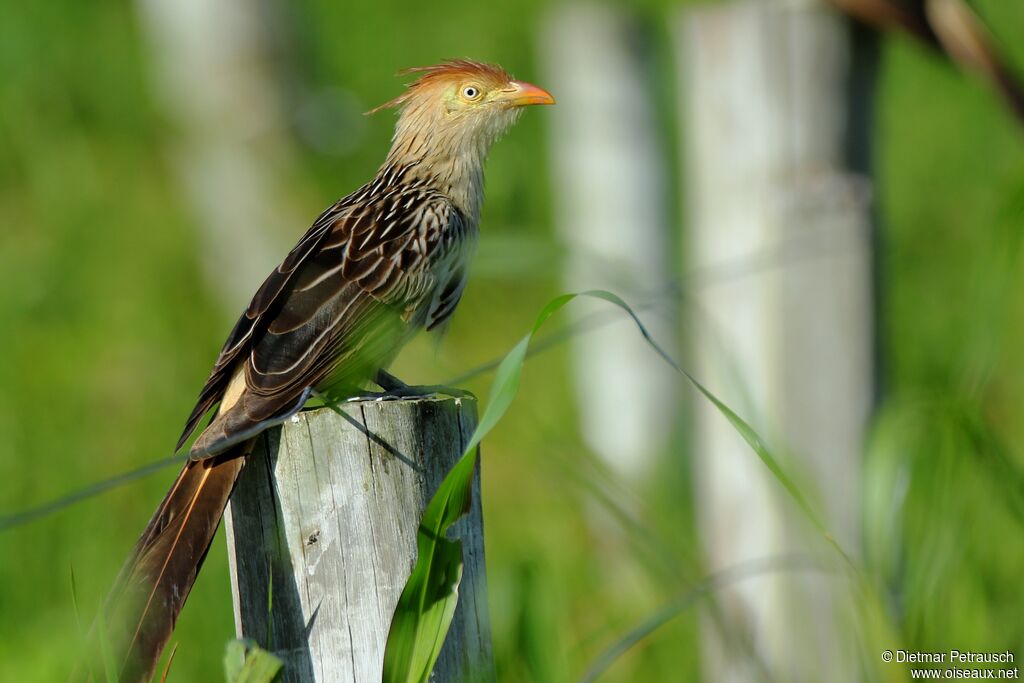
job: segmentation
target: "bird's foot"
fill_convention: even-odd
[[[346,397],[342,401],[346,403],[351,402],[379,402],[397,400],[406,398],[388,391],[375,392],[369,391],[365,391],[358,394]]]
[[[405,387],[379,392],[362,392],[357,395],[345,398],[344,402],[357,402],[370,401],[377,402],[398,400],[440,398],[476,399],[475,395],[468,391],[437,385],[406,385]]]
[[[362,395],[348,400],[372,400],[376,401],[389,400],[397,400],[415,398],[446,397],[472,399],[477,398],[470,392],[455,388],[438,385],[409,385],[383,370],[379,370],[373,381],[384,390],[380,392],[366,392]]]

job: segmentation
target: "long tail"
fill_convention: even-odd
[[[150,680],[212,541],[238,476],[252,447],[250,440],[217,457],[188,463],[182,470],[141,536],[119,575],[103,609],[103,617],[97,627],[105,631],[106,643],[90,644],[94,657],[103,649],[113,652],[113,658],[106,658],[119,668],[116,679],[123,683]],[[94,675],[102,671],[103,662],[93,662],[87,675]]]

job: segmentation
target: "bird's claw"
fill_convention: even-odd
[[[381,392],[366,392],[345,399],[345,402],[371,401],[376,402],[411,399],[449,398],[477,400],[475,395],[468,391],[436,385],[406,385]]]
[[[449,397],[459,399],[476,399],[475,395],[467,391],[455,388],[438,385],[408,385],[384,370],[378,370],[374,380],[384,391],[379,394],[370,391],[371,400],[388,400],[384,396],[390,397],[390,400],[412,398],[428,398],[435,397],[440,398]]]
[[[343,402],[379,402],[395,400],[399,400],[404,398],[387,391],[382,392],[367,392],[345,398]]]

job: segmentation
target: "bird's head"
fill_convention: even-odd
[[[513,79],[502,67],[463,59],[447,61],[438,65],[408,69],[402,74],[414,74],[418,76],[399,96],[369,112],[373,113],[388,108],[397,108],[400,112],[389,161],[467,164],[474,167],[482,163],[492,143],[506,131],[527,105],[554,104],[555,100],[548,92],[534,85]]]

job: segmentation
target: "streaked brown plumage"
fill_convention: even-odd
[[[464,60],[409,71],[419,76],[399,97],[382,106],[401,108],[391,151],[372,181],[326,210],[262,285],[229,336],[183,430],[177,448],[184,446],[205,415],[217,406],[216,415],[191,447],[192,460],[183,470],[141,536],[103,611],[124,682],[149,680],[206,553],[236,479],[249,454],[254,433],[297,407],[309,390],[350,393],[387,366],[404,342],[420,329],[437,327],[452,314],[465,286],[468,262],[475,244],[483,189],[483,162],[492,143],[515,121],[523,105],[553,103],[551,96],[535,86],[514,80],[500,67]]]

